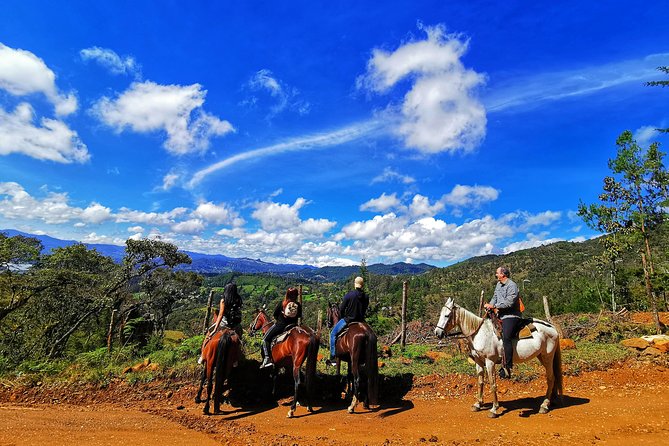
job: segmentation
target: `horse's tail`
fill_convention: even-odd
[[[313,387],[316,375],[317,359],[320,340],[319,336],[315,334],[311,334],[307,349],[306,372],[306,386],[307,396],[310,405],[313,394]]]
[[[378,364],[377,341],[376,335],[370,331],[367,339],[366,348],[367,377],[368,381],[367,391],[368,395],[368,403],[372,405],[378,405]]]
[[[214,399],[214,407],[216,408],[221,401],[224,381],[226,376],[226,360],[230,342],[230,336],[228,332],[224,332],[220,336],[215,356],[214,365],[215,363],[215,376]]]
[[[551,396],[551,400],[554,400],[560,397],[563,393],[563,379],[562,366],[560,341],[558,337],[558,340],[556,350],[553,359],[553,367],[554,383],[553,390]]]

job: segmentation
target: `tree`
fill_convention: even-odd
[[[658,81],[650,81],[645,84],[648,86],[658,86],[665,87],[669,86],[669,80],[662,80]],[[662,72],[669,75],[669,66],[661,66],[657,68],[657,69]],[[669,128],[666,128],[662,129],[656,129],[659,131],[665,133],[669,133]]]
[[[27,304],[29,300],[33,295],[32,278],[34,272],[33,268],[38,260],[43,246],[38,239],[18,235],[13,237],[7,237],[5,233],[0,233],[0,321],[2,321],[6,316]]]
[[[647,298],[653,312],[657,331],[661,331],[656,298],[653,289],[654,266],[650,239],[651,233],[665,220],[669,185],[669,175],[663,163],[664,153],[660,151],[658,143],[654,142],[645,150],[640,147],[634,139],[630,131],[624,131],[617,140],[617,156],[609,161],[608,165],[614,175],[605,177],[603,187],[604,191],[599,197],[600,203],[586,205],[580,202],[578,213],[590,227],[606,234],[608,254],[613,261],[619,256],[619,249],[627,243],[637,249],[641,257]]]

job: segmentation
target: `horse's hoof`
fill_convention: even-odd
[[[293,418],[294,411],[292,409],[288,411],[287,418]]]
[[[489,413],[488,417],[493,419],[498,417],[498,414],[495,412],[489,412]]]
[[[545,414],[549,412],[549,409],[547,407],[541,406],[539,410],[539,414]]]
[[[473,412],[477,412],[481,410],[482,410],[480,406],[476,405],[472,405],[471,407],[471,411]]]
[[[308,406],[307,410],[309,411],[307,412],[313,413],[314,411],[314,409],[310,406]]]
[[[204,401],[202,400],[198,397],[197,396],[194,400],[195,403],[198,404],[202,403]]]
[[[350,408],[347,409],[347,410],[349,414],[353,414],[354,413],[354,409]]]
[[[210,411],[208,410],[210,409],[204,409],[203,412],[204,415],[211,415]]]
[[[366,410],[370,410],[370,406],[366,403],[364,405],[363,403],[363,408]]]

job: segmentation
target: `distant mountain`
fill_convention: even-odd
[[[187,251],[183,251],[191,257],[192,261],[191,265],[183,265],[179,269],[210,275],[220,274],[230,272],[260,274],[264,273],[290,276],[319,281],[335,281],[345,279],[359,271],[359,266],[339,267],[325,267],[319,268],[309,265],[285,264],[275,264],[256,259],[228,257],[224,255],[212,255]],[[406,263],[396,263],[391,265],[379,264],[369,265],[368,269],[371,273],[385,275],[418,275],[435,267],[423,263],[415,265]],[[56,239],[47,235],[38,235],[25,233],[10,229],[0,230],[0,232],[10,237],[21,235],[39,239],[44,247],[43,252],[48,253],[55,248],[64,247],[78,243],[77,241]],[[83,243],[90,249],[96,249],[100,254],[110,257],[117,262],[121,261],[125,252],[125,247],[107,244],[93,244]]]

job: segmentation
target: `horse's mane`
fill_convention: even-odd
[[[482,322],[482,318],[478,317],[473,313],[466,309],[458,306],[456,306],[458,318],[460,324],[461,332],[471,334],[478,330]]]

